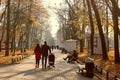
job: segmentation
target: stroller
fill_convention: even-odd
[[[50,53],[48,61],[49,65],[48,67],[52,66],[53,67],[55,68],[54,64],[55,60],[55,55],[52,53]]]

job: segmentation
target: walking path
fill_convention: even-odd
[[[41,66],[39,67],[41,68],[35,69],[35,62],[34,55],[31,56],[26,59],[24,59],[21,63],[12,65],[0,65],[0,80],[99,80],[94,78],[96,77],[92,78],[87,78],[83,76],[78,73],[77,74],[78,68],[75,64],[70,64],[63,60],[63,56],[64,57],[67,55],[65,54],[61,54],[59,50],[54,50],[53,52],[55,55],[56,59],[55,63],[55,67],[54,69],[50,69],[42,70]],[[39,64],[41,65],[41,63]]]

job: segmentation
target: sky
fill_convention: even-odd
[[[48,22],[51,28],[51,32],[53,37],[55,37],[57,32],[59,28],[59,25],[57,15],[55,14],[55,10],[52,8],[59,8],[60,6],[60,2],[61,4],[63,0],[43,0],[44,7],[45,6],[48,10],[50,15],[49,22]]]

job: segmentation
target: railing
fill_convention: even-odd
[[[12,64],[17,63],[27,57],[29,57],[29,55],[21,55],[20,57],[12,58]]]
[[[101,68],[96,65],[95,66],[95,76],[102,80],[120,80],[120,78],[118,78],[118,76],[111,73],[107,71],[103,70],[103,68]],[[81,57],[80,60],[85,63],[85,59],[87,59],[85,57]]]
[[[100,77],[102,76],[105,80],[120,80],[120,78],[117,77],[117,75],[115,75],[109,72],[104,70],[101,68],[97,66],[95,66],[95,74],[99,74],[97,75],[96,75],[99,79],[104,80]]]

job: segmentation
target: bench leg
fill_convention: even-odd
[[[80,69],[79,67],[79,71],[80,73]]]
[[[81,74],[83,74],[84,73],[82,68],[81,70]]]
[[[80,71],[82,75],[84,72],[82,71],[84,70],[79,68],[79,73]]]

